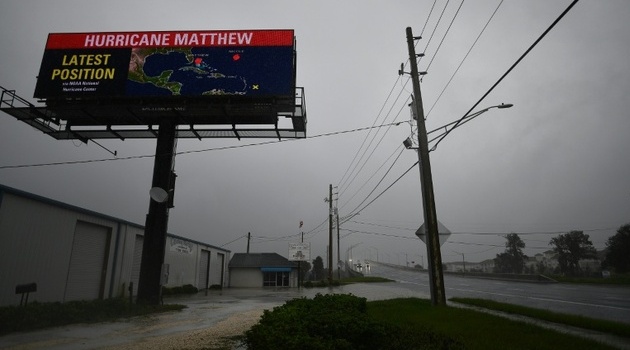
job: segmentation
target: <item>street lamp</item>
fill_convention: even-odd
[[[468,115],[463,118],[451,122],[434,129],[427,132],[427,135],[430,135],[441,130],[442,132],[427,142],[430,143],[444,136],[448,133],[454,129],[463,125],[471,121],[482,114],[494,108],[501,109],[505,109],[513,107],[513,104],[509,104],[501,103],[503,104],[488,107],[486,108]],[[403,141],[403,145],[408,149],[418,149],[418,147],[413,147],[413,143],[410,137]],[[433,151],[438,147],[436,145],[429,151]],[[451,129],[448,128],[453,126]],[[456,124],[455,126],[452,125]]]
[[[349,262],[352,267],[353,256],[352,255],[352,249],[359,245],[363,243],[364,242],[360,242],[353,245],[352,245],[346,249],[346,258]]]
[[[437,131],[444,129],[442,133],[429,140],[428,143],[435,141],[436,139],[443,138],[454,129],[461,126],[493,108],[505,109],[513,107],[513,104],[507,104],[503,103],[499,105],[492,106],[466,116],[465,117],[442,126],[433,130],[427,132],[427,135],[431,134]],[[437,144],[430,149],[430,151],[434,151],[437,148]],[[450,129],[447,128],[452,125],[452,124],[456,124]]]

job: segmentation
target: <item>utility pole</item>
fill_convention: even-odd
[[[252,233],[248,232],[247,241],[247,249],[246,251],[248,255],[250,251],[250,244],[251,234]]]
[[[337,262],[338,280],[342,279],[341,278],[340,273],[341,275],[340,270],[341,266],[339,265],[340,259],[340,223],[339,218],[338,207],[336,207],[335,210],[337,226]]]
[[[332,264],[333,256],[333,214],[332,191],[332,183],[329,186],[329,201],[328,199],[329,207],[329,234],[328,257],[328,279],[329,285],[332,285],[333,277],[333,268]]]
[[[429,269],[431,301],[433,305],[446,305],[446,302],[438,228],[433,185],[424,112],[423,108],[417,64],[417,56],[415,52],[415,40],[421,37],[413,37],[412,27],[407,27],[406,32],[408,47],[414,98],[413,108],[415,108],[415,114],[417,118],[418,150],[423,207],[423,211],[424,221],[426,225],[427,250]]]
[[[301,286],[302,282],[301,261],[298,261],[298,290]],[[304,233],[302,230],[301,235],[301,243],[303,243],[303,239]],[[300,230],[302,227],[302,220],[300,223]]]

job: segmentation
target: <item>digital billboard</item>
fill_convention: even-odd
[[[294,30],[222,30],[214,31],[115,32],[111,33],[53,33],[49,34],[37,82],[34,97],[42,99],[65,99],[134,98],[176,96],[190,97],[209,96],[234,96],[257,97],[291,96],[295,94]]]

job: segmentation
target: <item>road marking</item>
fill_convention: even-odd
[[[425,284],[409,281],[399,280],[397,282],[403,283],[416,285],[421,286],[428,287],[429,285],[425,283]]]
[[[537,297],[525,296],[513,294],[490,292],[474,290],[467,289],[449,288],[450,289],[466,292],[474,292],[482,294],[486,294],[499,296],[519,298],[544,301],[549,301],[559,303],[578,305],[584,306],[604,308],[612,309],[617,310],[626,311],[630,310],[630,308],[619,307],[588,303],[569,301],[557,299]]]

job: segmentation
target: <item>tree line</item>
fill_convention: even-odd
[[[574,230],[557,236],[551,239],[549,243],[557,259],[558,265],[553,272],[569,276],[581,276],[588,272],[581,267],[579,261],[587,259],[598,259],[597,253],[588,235],[582,231]],[[606,242],[605,257],[601,264],[602,269],[611,270],[616,273],[630,273],[630,228],[630,224],[625,224],[618,229],[615,235],[611,236]],[[497,254],[495,260],[494,273],[513,273],[520,274],[526,272],[526,263],[529,257],[522,252],[526,245],[516,232],[506,235],[505,252]],[[540,273],[547,272],[548,267],[539,262],[534,272]]]

